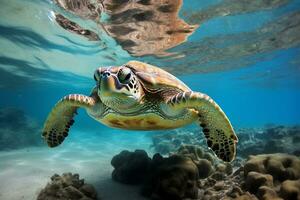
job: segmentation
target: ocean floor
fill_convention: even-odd
[[[68,172],[80,175],[80,179],[84,179],[85,183],[93,185],[98,194],[100,200],[146,200],[140,195],[141,190],[145,196],[161,197],[166,200],[165,195],[170,196],[174,188],[178,189],[174,193],[183,194],[185,198],[197,199],[218,199],[225,196],[229,198],[240,199],[246,198],[255,200],[260,199],[300,199],[300,175],[299,145],[300,141],[299,134],[300,126],[274,126],[258,128],[250,128],[236,129],[240,140],[237,147],[237,158],[230,164],[223,163],[214,156],[212,151],[208,149],[204,137],[193,126],[182,129],[168,131],[140,132],[101,128],[89,131],[81,131],[74,129],[62,145],[56,148],[50,148],[45,145],[6,151],[0,151],[0,200],[36,200],[39,193],[51,180],[50,178],[55,174],[61,175]],[[262,177],[267,180],[263,184],[258,180]],[[135,186],[128,184],[134,182],[140,186]],[[114,167],[110,164],[113,158]],[[191,183],[193,187],[185,187]],[[254,184],[250,181],[259,181]],[[295,191],[289,188],[296,188]],[[134,151],[138,149],[143,151]]]
[[[146,199],[139,195],[139,188],[134,186],[117,183],[111,179],[111,175],[113,168],[110,163],[113,156],[125,149],[129,150],[142,149],[146,150],[151,153],[151,149],[148,149],[151,144],[151,140],[147,133],[143,134],[136,132],[124,132],[116,130],[112,130],[100,135],[72,131],[72,136],[66,140],[64,144],[57,148],[40,147],[30,148],[8,151],[0,151],[0,200],[19,200],[23,199],[28,200],[35,199],[42,188],[44,188],[52,175],[56,173],[61,174],[66,172],[77,173],[88,183],[94,185],[100,198],[110,200],[118,200],[122,199],[139,200]]]

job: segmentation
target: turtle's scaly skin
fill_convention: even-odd
[[[175,77],[167,72],[151,65],[136,61],[132,61],[123,66],[107,67],[96,69],[94,77],[97,84],[90,96],[80,95],[69,95],[65,97],[56,104],[50,113],[45,123],[44,127],[43,136],[50,147],[54,147],[62,143],[64,139],[68,134],[70,126],[74,123],[73,118],[77,108],[81,107],[85,108],[90,116],[96,120],[108,126],[122,129],[137,130],[151,130],[172,129],[184,126],[193,122],[198,122],[203,129],[203,133],[207,139],[207,144],[215,153],[221,159],[228,162],[234,159],[236,152],[236,144],[238,140],[228,119],[220,107],[207,95],[197,92],[193,92],[183,83]]]

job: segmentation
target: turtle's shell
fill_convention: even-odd
[[[133,70],[136,75],[147,89],[154,90],[156,89],[169,87],[178,89],[184,91],[188,91],[192,90],[181,81],[171,74],[159,68],[149,64],[144,63],[137,61],[131,61],[126,64],[127,68],[128,67],[132,70]]]

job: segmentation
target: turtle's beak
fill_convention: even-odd
[[[101,89],[101,93],[106,96],[116,95],[116,93],[122,93],[122,90],[125,88],[119,82],[117,77],[116,76],[116,75],[110,73],[110,72],[107,71],[102,74],[102,75],[100,87]]]
[[[104,72],[101,78],[101,83],[100,87],[101,89],[101,93],[106,96],[110,96],[112,93],[113,92],[116,90],[115,77],[113,76],[108,72]]]

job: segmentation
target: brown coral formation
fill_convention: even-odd
[[[84,19],[90,19],[94,21],[111,36],[126,50],[131,54],[135,56],[152,55],[164,56],[169,55],[166,51],[168,49],[176,46],[184,42],[189,35],[193,33],[197,26],[189,25],[177,16],[183,0],[176,0],[172,1],[164,0],[142,0],[138,1],[128,0],[124,1],[110,0],[98,1],[86,0],[78,0],[74,1],[66,0],[55,0],[55,3],[67,11]],[[67,30],[83,36],[82,31],[87,32],[92,35],[87,38],[90,38],[96,39],[93,31],[80,28],[79,30],[79,25],[68,19],[57,16],[56,20],[60,26]],[[110,17],[105,21],[100,21],[101,15],[104,12]]]
[[[215,159],[211,154],[196,146],[181,146],[177,153],[164,158],[159,154],[155,154],[149,163],[146,172],[142,175],[144,178],[142,182],[142,194],[156,200],[165,199],[192,199],[213,200],[217,199],[236,200],[295,200],[300,199],[300,159],[296,156],[285,154],[266,154],[250,156],[243,166],[236,167],[230,163],[225,163]],[[135,163],[141,163],[136,158]],[[134,165],[130,167],[134,170]]]
[[[293,180],[299,179],[300,177],[300,160],[295,156],[293,156],[285,154],[262,154],[264,155],[250,156],[250,158],[246,163],[244,167],[245,176],[247,176],[249,172],[255,171],[256,172],[264,174],[269,174],[273,176],[275,180],[277,180],[281,182],[288,179]]]
[[[297,157],[286,154],[267,154],[263,155],[251,156],[244,166],[235,171],[232,175],[220,177],[221,176],[215,176],[216,172],[206,179],[200,180],[199,186],[201,199],[218,199],[222,198],[227,199],[236,199],[243,200],[241,199],[260,200],[295,200],[300,199],[300,179],[299,175],[300,171],[300,161]]]
[[[244,167],[244,174],[246,178],[245,184],[247,189],[261,199],[267,199],[272,197],[274,199],[280,199],[280,198],[289,200],[296,199],[300,199],[300,160],[295,156],[284,154],[266,154],[264,155],[250,156],[250,159],[246,163]]]
[[[191,157],[178,154],[165,158],[159,154],[155,154],[152,159],[148,157],[147,153],[142,150],[136,150],[135,152],[123,151],[119,154],[113,157],[112,162],[114,169],[112,176],[114,180],[122,183],[133,184],[137,183],[142,184],[142,194],[153,199],[160,200],[173,200],[187,198],[195,199],[198,194],[197,181],[199,178],[199,171],[200,163],[195,163]],[[208,168],[211,168],[209,160],[207,162]]]
[[[231,171],[227,169],[229,165],[222,164],[217,162],[216,161],[211,153],[207,152],[206,152],[201,148],[197,146],[191,145],[183,145],[178,149],[177,154],[185,156],[191,158],[198,168],[199,178],[204,179],[202,178],[206,178],[214,172],[217,168],[224,171]]]
[[[300,179],[296,180],[287,180],[282,183],[280,189],[279,193],[284,199],[288,199],[290,200],[295,199],[299,200],[300,198]]]
[[[92,185],[84,183],[84,179],[79,179],[79,174],[65,173],[61,176],[56,174],[51,177],[51,183],[48,183],[44,189],[42,189],[37,198],[37,200],[97,200],[97,194],[95,189]]]
[[[117,155],[112,158],[111,163],[114,168],[113,172],[112,173],[112,178],[117,181],[122,183],[131,184],[135,184],[142,183],[144,180],[145,174],[147,173],[150,163],[151,159],[150,159],[145,151],[141,150],[136,150],[133,152],[131,152],[124,150]]]
[[[157,154],[153,157],[150,169],[150,175],[146,176],[146,180],[143,187],[143,195],[151,197],[151,199],[160,200],[178,200],[187,198],[189,199],[193,199],[197,198],[198,194],[197,181],[199,177],[198,174],[198,169],[196,165],[191,158],[180,155],[173,155],[167,158],[164,158]]]
[[[124,183],[138,183],[142,184],[142,194],[153,199],[162,200],[172,199],[172,200],[189,198],[194,199],[198,198],[199,192],[199,179],[203,179],[212,176],[217,180],[222,180],[226,176],[232,174],[232,167],[229,163],[225,163],[214,160],[213,156],[211,154],[196,146],[182,146],[176,153],[167,157],[163,157],[159,154],[155,154],[151,160],[148,156],[146,152],[141,150],[136,150],[135,152],[123,151],[112,159],[112,164],[115,168],[112,174],[114,180]],[[222,183],[218,183],[213,187],[221,191],[223,186]]]

